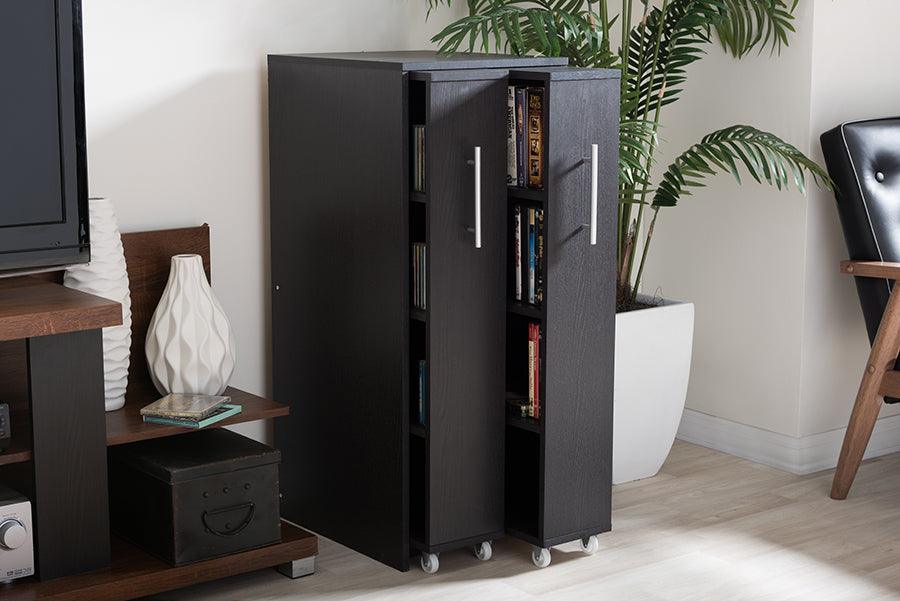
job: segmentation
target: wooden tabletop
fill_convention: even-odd
[[[122,311],[119,303],[71,289],[47,280],[33,277],[19,277],[0,280],[0,342],[122,325]]]

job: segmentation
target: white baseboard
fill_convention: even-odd
[[[742,424],[689,409],[685,409],[676,438],[793,473],[802,475],[836,467],[846,428],[797,438]],[[900,451],[900,414],[878,419],[864,458],[876,457]]]

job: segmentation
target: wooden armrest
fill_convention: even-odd
[[[900,279],[900,263],[872,261],[841,261],[840,268],[841,273],[847,274],[860,277],[868,277],[889,279],[896,280]]]

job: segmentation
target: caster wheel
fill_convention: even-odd
[[[588,537],[581,539],[580,543],[582,552],[588,555],[591,555],[595,553],[599,550],[599,541],[597,535],[592,535]]]
[[[423,571],[428,574],[434,574],[438,572],[439,566],[439,562],[438,555],[433,553],[421,553],[420,563]]]
[[[536,547],[532,551],[532,560],[535,566],[539,568],[544,568],[550,565],[551,561],[551,555],[549,549]]]
[[[491,541],[486,541],[474,546],[474,551],[477,558],[482,561],[487,561],[491,559],[492,555],[492,545]]]

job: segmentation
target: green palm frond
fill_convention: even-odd
[[[469,15],[450,24],[431,39],[439,45],[440,52],[455,52],[460,50],[509,52],[515,54],[537,54],[547,56],[567,56],[572,66],[613,67],[618,61],[609,48],[609,41],[601,16],[591,10],[591,3],[578,0],[469,0]],[[429,0],[432,7],[446,0]]]
[[[656,207],[676,206],[682,196],[691,195],[690,189],[704,186],[703,179],[723,171],[731,173],[740,184],[741,179],[740,166],[755,180],[776,186],[780,190],[789,187],[791,183],[805,194],[807,174],[818,186],[830,188],[830,180],[824,170],[795,147],[772,134],[746,125],[736,125],[706,135],[699,143],[692,146],[683,153],[669,166],[656,190],[652,205]]]
[[[648,169],[652,164],[653,153],[658,144],[655,124],[651,121],[627,119],[620,121],[619,140],[619,189],[620,201],[624,202],[635,195],[636,189],[648,183],[649,177]]]
[[[785,0],[724,0],[725,8],[720,19],[713,22],[712,26],[723,48],[737,58],[741,58],[757,47],[761,53],[767,47],[773,52],[778,52],[788,44],[788,36],[796,30],[792,24],[794,11],[799,0],[793,0],[789,3]]]

